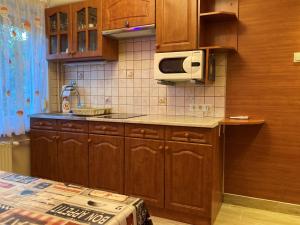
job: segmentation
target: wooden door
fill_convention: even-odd
[[[65,132],[59,132],[58,151],[58,162],[59,176],[61,181],[63,182],[82,185],[84,186],[88,186],[88,153],[89,155],[88,148],[88,134],[73,133]]]
[[[103,30],[108,30],[124,28],[139,26],[146,25],[155,24],[155,0],[103,0]]]
[[[152,140],[139,139],[131,138],[126,138],[125,145],[125,192],[127,195],[131,195],[139,197],[145,200],[148,205],[164,208],[164,141]]]
[[[123,194],[124,190],[124,137],[111,136],[95,135],[90,135],[89,156],[89,182],[91,187],[119,193]]]
[[[210,211],[211,209],[210,204],[212,192],[211,190],[212,174],[211,162],[212,160],[212,147],[208,145],[195,144],[175,142],[166,142],[165,163],[165,207],[168,209],[184,212],[191,214],[206,216],[210,216]]]
[[[192,50],[197,49],[197,0],[156,0],[156,23],[157,43],[156,47],[157,52],[182,51]]]
[[[71,5],[72,9],[73,39],[73,45],[72,52],[73,58],[98,57],[102,56],[102,23],[101,10],[102,0],[89,0],[83,2],[75,3]]]
[[[53,180],[58,180],[57,169],[57,158],[58,154],[57,143],[57,131],[52,131],[38,130],[32,129],[30,133],[31,139],[31,175],[36,177],[48,179]]]
[[[71,58],[72,40],[72,28],[71,11],[69,5],[63,5],[65,6],[60,6],[52,8],[46,9],[45,16],[46,14],[46,31],[48,47],[47,54],[47,59],[49,60],[58,59],[62,59]]]

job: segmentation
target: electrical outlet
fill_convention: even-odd
[[[159,105],[163,106],[167,105],[167,99],[165,97],[161,97],[160,99],[159,97]]]
[[[77,79],[79,80],[83,80],[84,78],[84,72],[78,72],[77,75]]]
[[[203,112],[204,113],[210,112],[212,108],[212,105],[210,104],[199,104],[198,107],[199,111]]]
[[[189,106],[189,110],[191,113],[195,113],[197,108],[195,104],[190,104]]]
[[[127,70],[126,75],[127,79],[133,79],[134,77],[134,71],[132,70]]]

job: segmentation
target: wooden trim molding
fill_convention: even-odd
[[[300,216],[300,205],[296,204],[293,204],[270,200],[251,197],[232,194],[226,193],[224,195],[224,203],[235,205],[259,209],[266,210],[274,212],[289,214],[293,215]]]

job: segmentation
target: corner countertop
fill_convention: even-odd
[[[203,128],[216,128],[223,119],[224,118],[208,118],[210,117],[205,118],[188,116],[174,116],[158,115],[154,115],[142,116],[133,118],[125,119],[113,119],[94,117],[86,117],[74,116],[70,114],[48,113],[39,114],[31,115],[31,118],[50,119],[74,120],[89,121],[112,122],[132,124],[142,124],[155,125],[178,126],[196,127]]]

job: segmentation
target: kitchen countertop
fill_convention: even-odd
[[[46,114],[37,114],[30,116],[33,118],[52,119],[75,120],[93,121],[110,122],[137,124],[161,125],[174,126],[186,126],[191,127],[212,128],[216,128],[223,119],[221,118],[206,118],[187,116],[176,116],[154,115],[142,116],[133,118],[125,119],[113,119],[94,117],[83,117],[77,116],[67,115],[56,113],[48,113],[50,114],[44,113]]]

